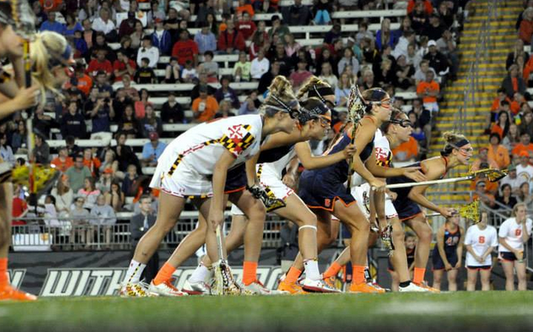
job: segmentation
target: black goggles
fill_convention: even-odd
[[[389,122],[392,124],[398,124],[402,127],[404,128],[409,127],[413,128],[414,127],[410,120],[405,120],[407,119],[400,120],[396,119]]]
[[[298,119],[301,113],[301,112],[298,107],[299,103],[297,100],[293,100],[287,104],[273,94],[269,95],[282,107],[278,107],[271,105],[269,105],[269,107],[288,113],[291,118],[294,119]]]

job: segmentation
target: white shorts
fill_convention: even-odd
[[[158,189],[173,196],[185,198],[192,196],[212,197],[213,193],[212,184],[210,180],[204,175],[199,174],[193,169],[189,167],[184,163],[180,163],[171,175],[168,174],[174,162],[175,161],[170,162],[163,160],[160,158],[150,184],[150,188]]]
[[[277,177],[266,174],[261,174],[260,181],[261,185],[268,191],[272,192],[275,197],[284,201],[292,194],[294,193],[293,189],[288,187]],[[231,215],[244,215],[244,213],[233,203],[231,210]]]
[[[367,182],[359,186],[351,188],[351,194],[355,199],[359,208],[368,219],[370,216],[370,211],[369,198],[370,186]],[[397,217],[398,215],[394,206],[391,199],[387,193],[385,196],[386,201],[385,202],[385,214],[387,219],[391,219]]]

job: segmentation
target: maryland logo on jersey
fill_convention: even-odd
[[[376,159],[376,163],[378,166],[387,167],[391,167],[392,161],[392,153],[388,150],[384,149],[380,147],[375,147]]]
[[[251,125],[234,125],[228,129],[228,133],[223,136],[219,141],[224,147],[234,154],[238,154],[242,151],[246,149],[252,144],[254,140],[254,136],[250,133]]]

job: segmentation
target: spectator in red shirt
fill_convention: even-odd
[[[97,58],[92,60],[91,61],[86,71],[89,76],[93,79],[94,79],[99,71],[105,71],[108,79],[109,79],[113,72],[113,67],[110,61],[105,58],[105,53],[103,50],[99,50],[97,54]]]
[[[303,83],[309,79],[312,75],[313,74],[306,69],[307,65],[307,63],[305,59],[300,59],[298,62],[297,66],[297,70],[293,72],[290,76],[290,80],[293,87],[295,91],[297,91]]]
[[[250,40],[252,36],[257,29],[256,25],[255,24],[251,19],[250,15],[248,12],[244,12],[242,18],[242,19],[237,25],[237,29],[242,35],[245,40]]]
[[[98,158],[94,157],[93,158],[93,153],[92,148],[86,148],[85,150],[84,148],[83,160],[83,164],[91,171],[91,175],[96,178],[96,173],[100,167],[101,166],[101,162]]]
[[[21,186],[19,185],[15,185],[13,189],[14,190],[13,194],[12,215],[13,219],[12,224],[14,226],[20,225],[24,225],[27,223],[24,221],[14,219],[16,218],[23,218],[28,211],[28,206],[25,200],[21,198]]]
[[[409,0],[407,8],[407,13],[410,14],[414,9],[417,3],[423,3],[424,7],[424,10],[427,15],[431,15],[433,11],[433,7],[430,1],[428,0]]]
[[[178,63],[182,66],[184,66],[186,61],[189,60],[193,61],[195,68],[198,64],[198,48],[197,43],[190,39],[189,34],[187,30],[182,30],[180,33],[180,39],[174,45],[172,51],[172,56],[177,58]]]
[[[218,54],[237,54],[241,51],[245,51],[245,41],[241,33],[235,29],[234,23],[232,20],[228,20],[227,25],[227,29],[219,34],[218,45]]]
[[[132,60],[127,57],[121,50],[117,50],[117,60],[115,60],[113,66],[113,70],[115,78],[115,82],[121,82],[124,74],[135,75],[136,67],[136,63]]]
[[[522,133],[520,137],[520,143],[516,145],[512,151],[513,156],[520,156],[520,153],[524,151],[530,155],[530,156],[533,155],[533,144],[530,142],[531,138],[529,134],[527,133]]]

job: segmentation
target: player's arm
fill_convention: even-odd
[[[286,173],[283,177],[282,182],[287,186],[291,188],[294,188],[296,183],[296,179],[299,165],[300,164],[299,160],[297,156],[296,156],[291,159],[291,160],[286,168]]]
[[[504,248],[508,249],[508,250],[516,255],[517,255],[519,251],[513,248],[507,243],[506,238],[502,237],[499,237],[499,242]]]
[[[33,86],[29,88],[23,88],[19,89],[14,98],[4,101],[0,105],[0,120],[18,111],[27,109],[36,105],[36,98],[38,86]]]
[[[355,152],[355,145],[348,145],[344,150],[330,155],[318,156],[313,156],[311,150],[310,146],[308,142],[300,142],[295,145],[295,150],[298,157],[304,168],[309,170],[323,168],[337,163],[347,159],[351,157]]]
[[[261,151],[263,151],[283,146],[289,145],[299,140],[301,134],[300,134],[299,130],[293,130],[290,134],[279,132],[268,136],[268,139],[262,143],[261,147]]]
[[[256,170],[257,161],[258,161],[260,154],[260,152],[255,155],[250,158],[252,159],[247,160],[245,164],[246,173],[248,186],[252,186],[256,184],[258,181]]]
[[[522,237],[523,243],[525,243],[529,240],[530,236],[527,227],[527,216],[523,222],[522,223],[523,227]]]
[[[365,165],[370,172],[376,177],[385,178],[401,176],[405,176],[417,182],[425,181],[425,175],[419,171],[419,167],[393,168],[381,166],[377,164],[376,153],[373,152],[369,159]]]
[[[222,154],[217,162],[214,167],[213,172],[212,187],[213,185],[213,196],[210,207],[208,220],[214,225],[214,229],[223,222],[224,218],[224,189],[228,170],[230,166],[235,160],[235,156],[229,151],[225,150]]]
[[[367,128],[359,127],[359,130],[357,130],[355,141],[355,145],[357,150],[352,158],[352,166],[354,171],[356,172],[372,186],[375,187],[382,187],[383,185],[382,181],[376,179],[372,173],[366,168],[361,159],[360,156],[361,151],[373,140],[375,131],[375,127],[371,125]],[[370,120],[364,119],[361,121],[363,125],[363,122],[369,123]]]
[[[439,229],[436,236],[437,240],[437,246],[439,254],[441,258],[445,265],[445,266],[449,266],[450,264],[447,259],[446,254],[444,248],[444,226],[443,226],[439,228]]]
[[[423,207],[439,213],[445,217],[449,217],[453,211],[453,209],[443,208],[440,207],[428,200],[425,196],[425,192],[429,186],[413,186],[408,195],[408,198]],[[438,168],[428,168],[428,169],[425,173],[428,180],[436,179],[440,177],[442,173]]]

